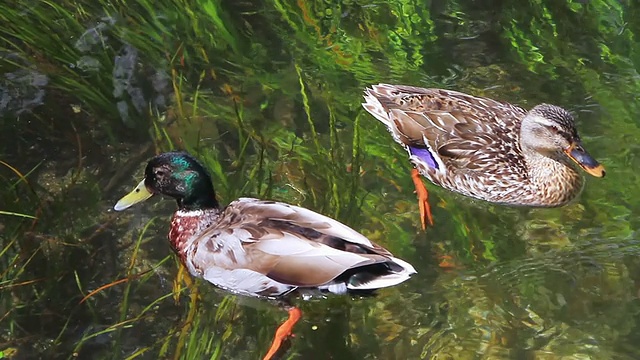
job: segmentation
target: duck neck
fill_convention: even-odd
[[[191,211],[210,209],[215,209],[219,208],[219,204],[216,199],[216,195],[210,181],[206,181],[194,182],[188,192],[184,196],[176,198],[177,203],[180,210]]]
[[[530,179],[535,192],[541,194],[546,203],[554,204],[558,206],[566,203],[573,199],[581,190],[583,185],[583,179],[566,157],[561,154],[553,154],[556,156],[550,157],[546,156],[532,149],[523,147],[523,153],[528,166]]]
[[[169,241],[174,251],[179,255],[182,262],[185,263],[186,259],[186,252],[190,245],[208,228],[218,219],[221,210],[215,207],[209,208],[190,210],[182,208],[175,212],[172,217],[169,234]]]

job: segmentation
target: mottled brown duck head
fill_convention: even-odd
[[[177,202],[180,209],[187,210],[197,210],[218,207],[211,179],[204,167],[192,156],[184,152],[167,152],[156,156],[149,161],[145,169],[145,176],[135,189],[118,201],[113,209],[120,211],[145,200],[156,194],[160,194],[174,198]]]
[[[521,127],[521,143],[524,148],[532,149],[545,156],[558,160],[563,157],[570,159],[586,172],[591,175],[597,177],[605,177],[605,172],[604,167],[587,152],[583,147],[575,126],[573,117],[569,112],[557,106],[546,104],[540,104],[531,109],[523,120]]]

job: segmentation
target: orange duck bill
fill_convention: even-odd
[[[579,142],[573,142],[568,148],[563,151],[586,172],[591,175],[597,177],[605,177],[605,170],[603,166],[588,153],[587,153]]]

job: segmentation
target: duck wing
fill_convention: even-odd
[[[203,233],[192,258],[197,259],[199,266],[210,269],[216,269],[207,280],[220,284],[222,275],[220,269],[227,271],[241,270],[239,277],[232,284],[226,279],[223,287],[241,287],[256,292],[265,291],[272,287],[279,291],[287,287],[323,287],[342,282],[346,285],[346,289],[372,289],[395,285],[408,279],[415,271],[411,265],[395,257],[388,251],[347,226],[325,216],[303,208],[283,203],[246,198],[241,198],[231,203],[221,214],[218,222]],[[256,284],[245,283],[249,279]]]
[[[519,124],[527,112],[520,107],[486,98],[473,96],[454,91],[380,84],[365,90],[364,108],[387,126],[396,141],[404,146],[414,163],[419,166],[425,176],[445,176],[447,171],[493,171],[514,163],[512,156],[520,157],[519,140]]]

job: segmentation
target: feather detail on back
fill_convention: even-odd
[[[332,219],[306,209],[278,202],[242,198],[233,202],[219,214],[217,221],[200,234],[193,234],[190,241],[184,248],[185,262],[191,273],[201,276],[219,286],[238,293],[262,296],[279,296],[298,287],[332,288],[328,285],[344,283],[349,290],[368,290],[395,285],[407,280],[416,271],[411,265],[394,257],[385,249],[375,244],[354,230]]]

